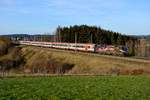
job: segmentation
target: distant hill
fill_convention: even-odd
[[[11,34],[7,35],[0,35],[0,36],[5,37],[26,37],[39,36],[54,36],[52,35],[39,34],[33,35],[25,34]]]
[[[132,37],[134,37],[138,39],[150,39],[150,35],[132,35]]]
[[[52,39],[56,36],[54,35],[53,35],[45,34],[47,35],[43,34],[30,35],[28,34],[11,34],[9,35],[0,35],[0,37],[6,37],[11,39],[12,40],[23,40],[36,41],[51,41],[55,39]]]

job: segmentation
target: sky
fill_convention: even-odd
[[[122,34],[133,35],[150,35],[150,0],[0,0],[0,34],[52,34],[58,26],[83,25],[81,24],[83,24],[99,26],[105,29],[111,30],[122,33]]]

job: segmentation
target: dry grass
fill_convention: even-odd
[[[27,60],[27,64],[29,64],[33,61],[30,60],[34,60],[36,59],[31,59],[32,57],[38,55],[36,54],[43,56],[50,56],[51,58],[56,60],[60,62],[66,63],[70,63],[75,65],[73,69],[69,71],[70,72],[66,74],[91,74],[98,75],[119,74],[125,74],[129,75],[129,74],[133,75],[146,74],[150,74],[150,63],[149,61],[139,60],[129,58],[124,58],[104,56],[98,56],[94,54],[77,53],[71,52],[65,52],[63,51],[46,48],[35,47],[27,46],[26,48],[26,46],[22,48],[22,51],[24,56]]]

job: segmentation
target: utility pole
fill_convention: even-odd
[[[40,37],[41,43],[42,41],[42,34]]]
[[[93,42],[93,34],[91,32],[91,45]]]
[[[59,33],[59,42],[61,42],[60,30],[60,27],[58,31]]]
[[[56,40],[57,36],[56,31],[51,34],[53,34],[52,38],[52,42],[56,42]]]
[[[35,36],[33,36],[34,40],[35,42]]]
[[[75,33],[75,51],[77,51],[77,33]]]
[[[60,30],[60,26],[58,26],[58,30],[59,38],[59,42],[61,42],[61,35]]]

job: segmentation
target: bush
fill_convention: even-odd
[[[61,62],[63,61],[58,58],[55,58],[50,55],[43,54],[45,53],[43,52],[39,52],[41,53],[36,53],[33,55],[32,56],[30,59],[27,59],[26,64],[24,68],[25,68],[24,71],[25,73],[27,70],[27,73],[34,73],[32,74],[36,73],[49,74],[63,74],[67,72],[74,67],[74,64],[67,63]]]
[[[2,56],[6,54],[7,54],[8,50],[8,47],[9,49],[12,45],[11,41],[9,39],[0,37],[0,56]]]

